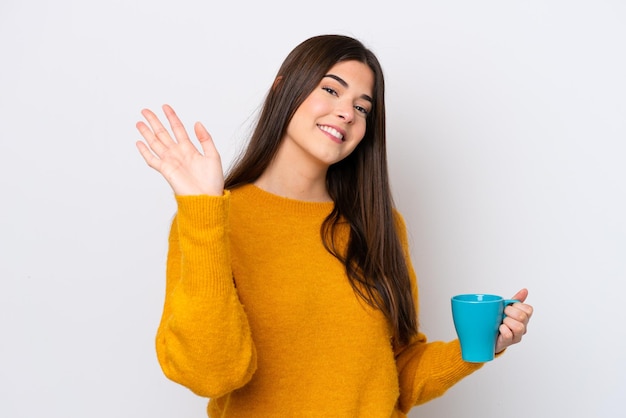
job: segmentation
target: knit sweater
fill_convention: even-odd
[[[320,235],[320,225],[332,209],[332,202],[306,202],[281,197],[247,184],[221,196],[176,196],[178,209],[170,231],[165,302],[156,340],[157,357],[165,375],[199,395],[210,399],[207,410],[209,417],[268,418],[310,417],[367,418],[405,417],[411,407],[439,396],[461,379],[482,365],[462,361],[458,342],[428,342],[421,332],[407,345],[398,347],[393,344],[391,327],[382,312],[370,306],[356,295],[349,282],[343,265],[324,248]],[[409,254],[406,230],[402,218],[397,215],[398,230],[408,263],[417,301],[417,288]],[[345,243],[349,232],[345,228],[340,239]]]

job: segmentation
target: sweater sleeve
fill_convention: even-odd
[[[482,367],[482,363],[469,363],[462,360],[459,341],[455,340],[448,342],[428,342],[425,334],[419,333],[405,346],[395,348],[395,353],[399,379],[400,394],[399,401],[400,410],[406,413],[414,406],[425,403],[444,394],[451,387],[465,377]],[[400,214],[396,213],[396,222],[399,235],[405,253],[415,302],[417,308],[418,294],[417,279],[411,260],[405,223]]]
[[[250,380],[256,368],[256,353],[246,315],[237,295],[231,270],[228,224],[230,194],[226,192],[222,197],[200,196],[177,196],[178,211],[171,225],[166,274],[166,292],[163,312],[156,338],[156,350],[160,366],[168,378],[188,388],[199,396],[216,398],[244,385]]]

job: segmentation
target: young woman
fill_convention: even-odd
[[[171,106],[162,107],[173,133],[173,138],[151,110],[141,112],[148,122],[136,124],[145,141],[136,144],[147,164],[162,174],[172,187],[178,207],[170,232],[165,303],[156,339],[158,359],[166,376],[209,399],[209,417],[358,417],[377,418],[404,417],[411,407],[441,395],[450,387],[482,365],[462,361],[458,342],[430,342],[418,331],[416,279],[409,256],[406,229],[402,218],[394,209],[387,175],[383,73],[376,57],[357,40],[337,34],[310,38],[295,48],[284,61],[270,89],[248,147],[224,180],[220,157],[207,130],[198,122],[194,128],[203,152],[195,148]],[[496,349],[497,353],[521,340],[533,309],[523,302],[528,294],[524,289],[513,297],[522,301],[507,308]]]

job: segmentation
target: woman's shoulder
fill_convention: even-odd
[[[406,229],[406,223],[405,219],[403,215],[399,209],[393,206],[392,210],[392,214],[395,225],[397,229],[402,230]]]

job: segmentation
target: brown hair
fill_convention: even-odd
[[[340,62],[354,60],[367,64],[374,74],[373,105],[368,117],[364,138],[348,157],[329,167],[326,178],[328,192],[334,202],[334,208],[322,225],[321,236],[328,251],[342,261],[353,289],[366,302],[384,312],[396,332],[394,336],[399,343],[406,343],[417,331],[417,317],[406,260],[394,222],[393,203],[389,184],[386,155],[386,137],[383,71],[375,55],[356,39],[340,35],[322,35],[305,40],[291,52],[280,67],[274,86],[269,90],[248,146],[227,175],[224,187],[231,189],[257,180],[274,158],[290,121],[297,109],[313,90],[331,67]],[[350,236],[346,249],[337,248],[334,238],[338,225],[347,222],[350,227]]]

